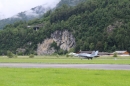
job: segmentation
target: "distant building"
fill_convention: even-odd
[[[31,28],[35,30],[36,31],[40,29],[42,26],[43,28],[43,24],[40,24],[36,25],[28,26],[26,27]]]
[[[121,55],[125,56],[126,55],[130,55],[130,53],[127,51],[114,51],[116,52],[112,52],[114,53],[112,54],[117,53],[117,55]]]
[[[98,52],[99,56],[110,55],[111,55],[111,53],[105,52],[99,52],[99,54]]]
[[[124,56],[129,56],[130,54],[128,51],[116,51],[112,53],[106,52],[99,52],[98,55],[101,56],[106,56],[104,55],[109,56],[110,55],[114,55],[114,53],[117,53],[117,55]],[[86,53],[91,54],[93,52],[91,51],[80,51],[77,53]]]

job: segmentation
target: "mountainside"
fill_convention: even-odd
[[[45,5],[38,6],[24,12],[18,13],[17,15],[13,16],[10,18],[4,19],[4,15],[1,14],[0,17],[0,29],[4,29],[2,28],[9,24],[14,24],[15,22],[22,21],[27,21],[32,20],[37,18],[41,18],[39,17],[43,16],[43,14],[47,12],[49,10],[51,10],[56,7],[57,8],[61,7],[64,3],[65,4],[69,6],[74,6],[81,2],[85,1],[87,0],[62,0],[58,3],[44,4]]]
[[[72,51],[77,52],[81,50],[93,50],[106,51],[111,52],[117,50],[126,50],[130,51],[130,34],[129,36],[130,28],[130,11],[129,7],[130,5],[129,0],[86,0],[86,2],[84,2],[72,7],[65,5],[64,5],[59,8],[57,8],[53,11],[47,11],[44,16],[39,19],[27,22],[18,22],[14,24],[6,26],[4,29],[0,31],[0,54],[5,54],[8,50],[14,53],[21,50],[23,52],[18,52],[18,54],[31,54],[29,53],[38,54],[39,51],[40,52],[44,53],[43,50],[46,49],[45,52],[51,50],[53,50],[50,52],[61,54],[65,54],[65,52]],[[74,38],[74,46],[67,48],[71,42],[65,41],[67,39],[65,37],[72,38],[72,41]],[[73,36],[64,35],[62,39],[62,36],[64,32],[64,31],[68,31]],[[54,41],[55,38],[58,41]],[[39,46],[45,46],[43,47],[38,48],[40,47]],[[60,46],[63,44],[63,47]],[[60,43],[60,45],[57,44]],[[56,37],[58,36],[59,38]],[[49,47],[44,47],[47,46]]]
[[[64,51],[68,51],[75,46],[75,39],[72,34],[73,33],[68,32],[67,30],[63,31],[60,31],[59,30],[55,31],[54,33],[52,33],[50,38],[44,40],[44,42],[40,44],[38,44],[37,53],[39,55],[48,55],[49,53],[49,55],[54,53],[57,52],[58,49],[62,49]]]
[[[57,7],[60,7],[64,4],[65,5],[71,6],[75,6],[82,2],[85,2],[87,0],[61,0],[57,5]]]
[[[14,18],[26,21],[37,18],[41,17],[41,16],[49,10],[50,10],[50,7],[46,7],[46,8],[43,6],[38,6],[34,8],[33,8],[30,10],[23,12],[20,13],[12,17],[11,19],[16,19]]]
[[[37,18],[41,18],[39,17],[43,16],[43,14],[47,12],[49,10],[55,8],[47,4],[43,4],[45,5],[38,6],[24,12],[18,13],[17,15],[13,16],[10,18],[0,20],[0,29],[1,29],[5,26],[9,24],[12,24],[19,21],[27,21],[32,20]],[[1,18],[2,16],[3,15],[0,16]],[[56,4],[55,2],[54,4]]]

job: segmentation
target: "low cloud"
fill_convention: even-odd
[[[6,18],[9,17],[10,17],[17,14],[17,13],[25,11],[37,6],[45,4],[47,4],[51,6],[55,6],[55,4],[56,4],[61,0],[0,0],[0,12],[2,15],[3,13]]]

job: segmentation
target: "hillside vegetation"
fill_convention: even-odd
[[[87,0],[61,0],[57,5],[57,7],[61,7],[64,3],[65,4],[69,6],[75,6],[82,2],[85,2]]]
[[[65,5],[59,8],[55,9],[55,11],[51,11],[51,10],[46,13],[43,18],[38,19],[29,21],[30,22],[18,22],[14,24],[10,25],[8,25],[4,28],[5,29],[0,31],[0,54],[5,54],[8,50],[13,52],[15,54],[19,47],[19,49],[25,49],[24,55],[25,54],[35,53],[37,46],[38,43],[42,43],[45,39],[50,37],[50,34],[56,30],[67,30],[73,33],[73,34],[76,39],[76,45],[73,50],[75,51],[73,52],[77,52],[80,50],[92,50],[107,51],[122,50],[126,50],[130,51],[130,34],[129,36],[130,28],[130,8],[130,1],[128,0],[86,0],[86,3],[80,3],[79,5],[72,7]],[[36,31],[30,28],[27,28],[27,26],[36,25],[38,24],[44,24],[43,28],[42,26],[38,31]]]

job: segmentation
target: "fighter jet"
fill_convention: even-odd
[[[81,57],[85,58],[89,60],[90,58],[92,61],[93,57],[98,57],[98,51],[94,51],[90,54],[86,53],[79,53],[78,56]]]

